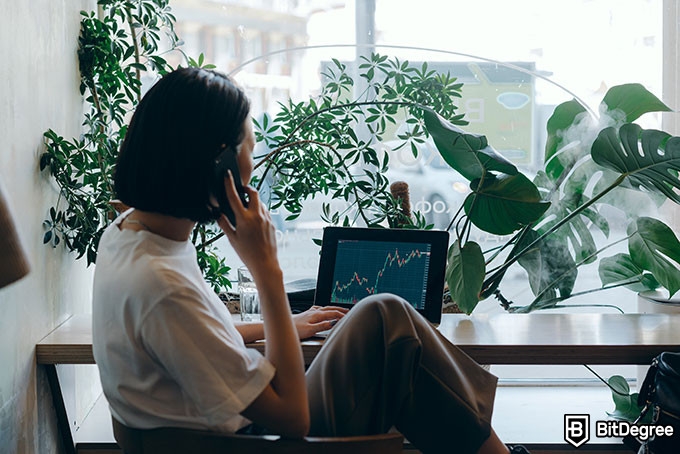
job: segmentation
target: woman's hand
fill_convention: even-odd
[[[238,197],[231,172],[228,172],[225,182],[226,195],[234,214],[237,227],[234,227],[224,215],[218,220],[218,224],[227,237],[235,251],[254,276],[258,274],[263,275],[274,270],[279,271],[275,233],[275,229],[268,211],[260,201],[258,192],[250,186],[243,186],[249,198],[248,208],[244,206]]]
[[[303,339],[310,337],[317,333],[331,328],[347,313],[348,309],[336,306],[313,306],[309,309],[301,313],[293,315],[293,320],[300,338]]]

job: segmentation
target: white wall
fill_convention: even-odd
[[[96,8],[94,0],[0,0],[0,134],[0,180],[14,209],[17,223],[33,269],[28,277],[0,291],[0,453],[58,453],[58,445],[55,440],[54,416],[42,374],[36,373],[34,346],[43,337],[72,314],[90,311],[91,271],[61,248],[53,249],[42,244],[42,222],[57,196],[54,184],[38,170],[38,158],[43,149],[42,133],[50,127],[68,138],[79,135],[83,108],[79,87],[76,53],[80,10]]]

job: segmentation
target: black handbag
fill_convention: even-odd
[[[640,421],[648,412],[652,410],[652,425],[657,426],[672,427],[672,435],[667,435],[668,430],[661,435],[654,434],[645,440],[638,440],[639,444],[638,454],[680,454],[680,353],[664,352],[654,358],[641,387],[638,398],[638,405],[644,406],[642,411],[636,422]]]

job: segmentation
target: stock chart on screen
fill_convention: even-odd
[[[363,298],[373,294],[387,292],[401,296],[408,301],[418,310],[424,307],[426,297],[431,245],[426,243],[366,241],[340,240],[337,247],[333,280],[333,289],[330,302],[338,304],[354,304]]]

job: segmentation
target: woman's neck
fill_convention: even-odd
[[[121,223],[121,228],[136,230],[146,230],[171,240],[178,241],[187,241],[196,223],[189,219],[175,217],[136,209]]]

